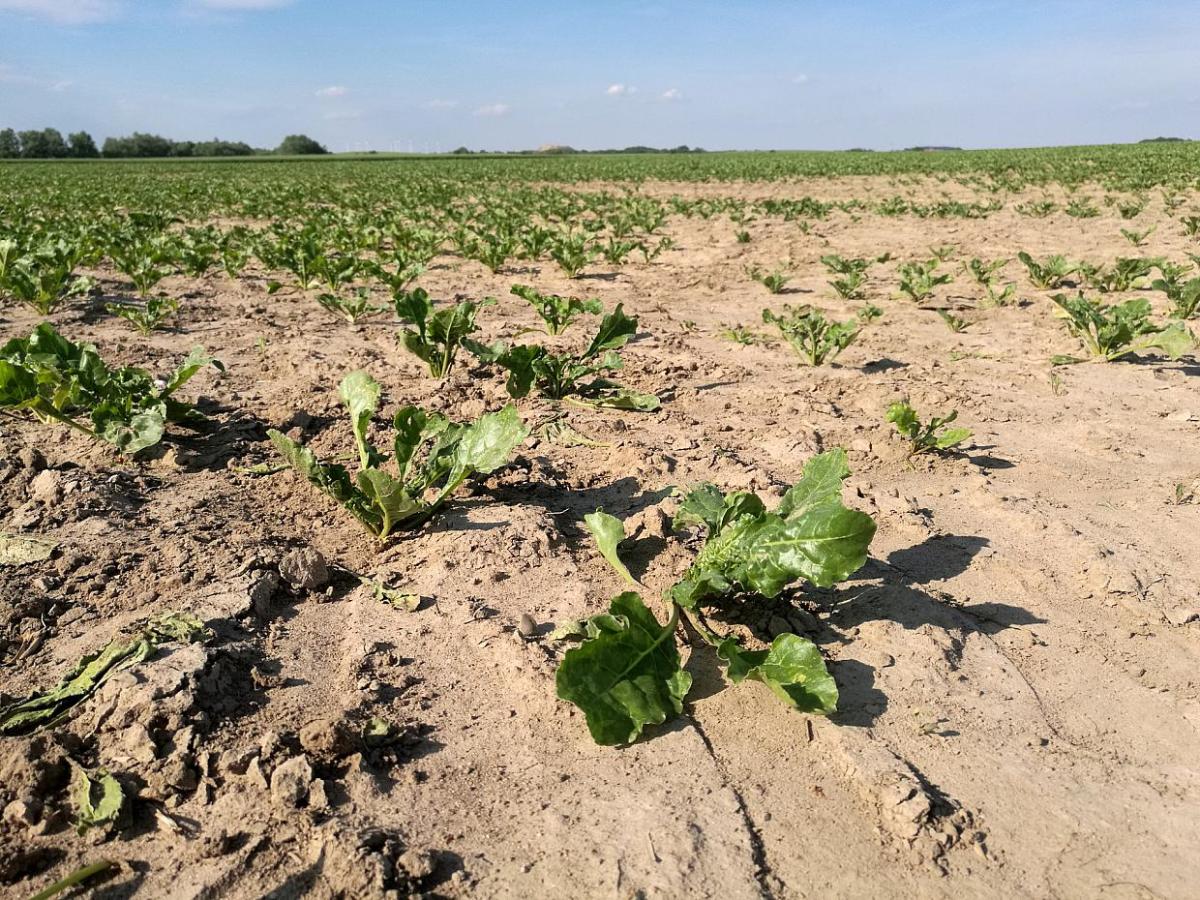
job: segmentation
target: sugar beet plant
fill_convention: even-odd
[[[0,348],[0,410],[12,414],[26,410],[43,422],[58,421],[94,438],[106,441],[129,455],[160,442],[167,423],[195,424],[205,419],[199,412],[173,395],[202,368],[212,365],[223,372],[223,366],[197,346],[160,389],[149,372],[133,367],[109,369],[91,344],[76,344],[63,337],[48,323],[42,323],[26,339],[13,339]]]
[[[768,308],[762,311],[763,323],[775,325],[800,359],[809,366],[817,366],[834,359],[856,339],[860,331],[860,324],[852,320],[841,322],[827,320],[821,312],[807,306],[795,308],[785,304],[782,314],[777,314]]]
[[[1151,305],[1146,299],[1132,299],[1116,305],[1108,305],[1086,298],[1082,293],[1073,298],[1060,294],[1052,297],[1070,333],[1080,341],[1092,359],[1112,362],[1147,350],[1157,350],[1171,359],[1176,359],[1196,348],[1196,338],[1182,322],[1173,322],[1165,326],[1155,324],[1151,319]],[[1054,356],[1050,362],[1057,365],[1085,362],[1077,356]]]
[[[562,334],[577,317],[583,314],[599,315],[604,311],[600,299],[583,300],[578,298],[542,294],[531,287],[520,285],[512,285],[511,293],[527,301],[532,306],[544,323],[547,333],[554,336]]]
[[[90,279],[73,275],[84,254],[82,244],[59,239],[45,242],[21,253],[15,241],[0,239],[0,297],[6,296],[25,304],[41,315],[48,315],[69,297],[84,293],[93,286]]]
[[[915,261],[903,264],[899,267],[900,281],[899,286],[900,292],[914,302],[920,303],[932,297],[936,287],[950,283],[953,275],[944,272],[940,273],[936,271],[939,265],[939,260],[934,258],[926,261]]]
[[[528,436],[528,431],[513,405],[469,423],[454,423],[441,414],[426,412],[414,406],[402,407],[393,417],[394,436],[391,471],[388,456],[375,447],[369,439],[370,422],[379,407],[380,385],[364,371],[347,374],[339,386],[339,394],[349,413],[360,465],[353,479],[344,465],[320,462],[311,450],[273,429],[267,434],[283,458],[312,484],[343,506],[369,533],[384,541],[397,529],[413,530],[431,518],[470,475],[491,473],[507,463],[514,449]]]
[[[1023,251],[1018,254],[1018,258],[1026,267],[1031,283],[1039,289],[1053,289],[1061,287],[1068,279],[1079,271],[1079,264],[1071,262],[1061,255],[1053,255],[1039,261],[1033,258],[1029,253]]]
[[[413,327],[404,329],[400,335],[400,341],[406,349],[425,362],[432,376],[441,379],[446,378],[465,339],[478,330],[474,320],[481,309],[494,304],[495,300],[490,298],[480,301],[463,300],[455,305],[436,309],[426,290],[418,288],[410,291],[402,291],[394,297],[396,317]]]
[[[709,483],[688,492],[674,519],[675,529],[698,528],[705,542],[681,580],[666,592],[667,618],[664,625],[636,592],[624,592],[612,600],[608,612],[589,618],[578,631],[583,643],[565,653],[556,676],[557,695],[581,708],[594,741],[611,746],[635,741],[647,725],[658,725],[681,713],[691,683],[676,646],[676,631],[682,617],[712,647],[733,684],[749,680],[764,683],[785,705],[803,712],[826,715],[837,710],[838,690],[815,644],[796,634],[780,634],[767,649],[746,649],[736,636],[717,634],[704,617],[707,610],[735,614],[746,596],[777,597],[788,587],[804,581],[825,588],[850,578],[865,562],[876,525],[867,514],[845,507],[841,499],[842,483],[849,474],[845,453],[839,449],[814,457],[774,511],[768,511],[760,497],[748,492],[725,494]],[[603,552],[625,579],[632,579],[615,555],[623,529],[615,518],[598,513],[587,522]]]
[[[957,409],[944,416],[931,418],[926,424],[921,422],[917,413],[907,401],[900,400],[891,404],[886,414],[886,420],[894,425],[896,431],[910,442],[910,454],[931,453],[945,453],[959,446],[973,434],[968,428],[949,428],[945,427],[957,420]]]
[[[595,336],[583,351],[557,353],[542,345],[506,345],[500,342],[489,347],[467,340],[466,344],[482,362],[496,365],[507,371],[506,388],[510,396],[523,399],[534,387],[543,396],[552,400],[571,400],[588,405],[642,411],[655,411],[661,406],[658,396],[634,392],[605,376],[622,370],[624,363],[618,351],[637,331],[637,318],[625,315],[621,304],[614,311],[603,317]]]

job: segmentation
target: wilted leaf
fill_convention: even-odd
[[[150,621],[139,633],[129,640],[114,639],[98,652],[83,657],[70,672],[66,674],[54,688],[35,693],[25,699],[0,707],[0,735],[25,734],[54,723],[88,697],[114,673],[127,669],[149,658],[159,645],[173,641],[190,642],[205,639],[209,633],[198,619],[187,614],[165,614]]]
[[[76,768],[71,794],[76,813],[74,822],[77,833],[82,836],[92,827],[107,827],[117,823],[125,807],[125,793],[116,778],[104,771],[99,771],[94,778],[82,768]]]
[[[57,547],[57,543],[40,539],[0,533],[0,565],[14,566],[48,559]]]

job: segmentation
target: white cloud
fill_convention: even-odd
[[[806,84],[809,80],[809,76],[804,73],[799,73],[791,78],[792,83],[797,84]]]
[[[475,110],[474,115],[481,117],[500,117],[506,115],[511,111],[511,107],[503,102],[481,106]]]
[[[340,121],[361,119],[364,116],[362,110],[334,110],[326,112],[322,118],[329,121]]]
[[[668,102],[681,100],[683,96],[682,92],[677,88],[669,88],[661,94],[661,99]]]
[[[60,93],[68,90],[75,84],[72,80],[61,78],[50,80],[39,78],[24,72],[17,71],[10,65],[0,62],[0,84],[20,85]]]
[[[615,97],[631,95],[637,92],[636,87],[620,83],[613,83],[606,90],[606,95]]]
[[[9,12],[45,18],[55,23],[65,25],[77,25],[101,22],[111,19],[121,10],[117,0],[0,0],[0,13]]]
[[[435,98],[425,102],[421,105],[426,109],[437,110],[443,110],[455,108],[459,106],[459,101],[450,99],[439,99]]]
[[[334,85],[321,88],[315,92],[315,96],[323,98],[336,98],[345,96],[349,90],[344,86]]]
[[[294,0],[195,0],[199,5],[209,9],[223,11],[253,11],[275,9],[291,5]]]

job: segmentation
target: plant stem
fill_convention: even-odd
[[[93,877],[116,867],[118,863],[108,860],[100,860],[77,869],[59,881],[52,884],[33,896],[30,900],[46,900]]]

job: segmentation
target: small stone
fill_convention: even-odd
[[[305,755],[298,755],[279,765],[272,774],[270,784],[271,798],[276,805],[285,809],[300,807],[308,797],[310,785],[313,779],[312,769]]]
[[[533,618],[527,613],[522,613],[519,620],[517,628],[519,634],[525,638],[530,638],[536,635],[537,625]]]
[[[33,804],[22,800],[14,800],[5,806],[3,810],[3,818],[5,822],[30,826],[38,822],[38,812]]]
[[[122,747],[129,756],[142,763],[147,764],[154,762],[157,756],[157,748],[149,732],[141,722],[134,722],[127,727],[122,736]]]
[[[329,809],[329,801],[324,780],[322,779],[314,779],[309,787],[308,796],[308,809],[324,811]]]
[[[23,468],[31,470],[35,472],[39,472],[46,468],[47,463],[45,458],[41,451],[35,448],[25,448],[18,453],[17,460]]]
[[[1192,607],[1180,607],[1167,610],[1165,614],[1169,622],[1175,626],[1181,626],[1200,619],[1200,608]]]
[[[48,505],[57,501],[61,498],[63,492],[61,475],[53,470],[45,469],[37,473],[29,484],[28,495],[30,499]]]
[[[329,582],[329,574],[325,559],[318,551],[310,548],[303,548],[291,551],[284,556],[279,565],[280,576],[293,588],[311,590],[322,587]]]
[[[305,751],[317,757],[341,757],[351,752],[354,748],[353,736],[341,721],[331,718],[320,718],[307,723],[299,732],[299,741]]]
[[[793,633],[793,626],[788,620],[778,615],[772,615],[769,620],[767,630],[770,635],[773,639],[778,637],[783,634],[789,634]]]
[[[412,880],[418,881],[429,878],[434,875],[437,865],[437,858],[431,851],[410,848],[401,855],[398,860],[399,865]]]
[[[821,624],[818,618],[806,610],[801,608],[794,608],[789,611],[788,617],[794,627],[800,631],[811,633],[815,633],[821,630]]]
[[[870,453],[872,449],[871,443],[868,439],[859,438],[850,442],[850,449],[855,452],[866,454]]]

